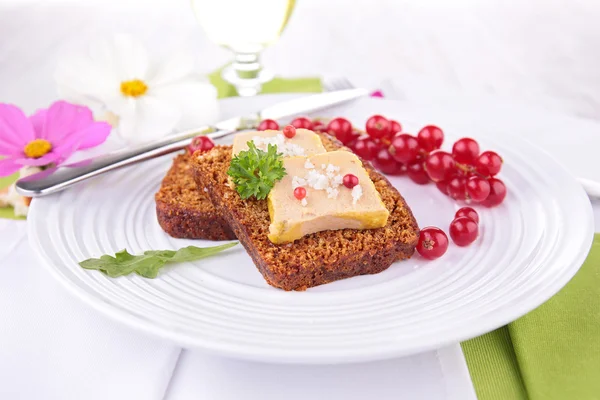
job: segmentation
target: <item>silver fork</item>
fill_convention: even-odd
[[[335,77],[333,78],[325,78],[323,81],[323,86],[326,91],[333,91],[351,89],[356,88],[347,78],[341,77]]]

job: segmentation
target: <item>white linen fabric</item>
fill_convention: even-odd
[[[178,347],[124,327],[100,314],[71,295],[45,269],[27,242],[26,223],[22,221],[0,220],[0,343],[0,398],[8,400],[57,400],[80,399],[93,400],[116,399],[138,399],[159,400],[163,397],[180,352]]]
[[[231,360],[191,351],[183,352],[167,393],[165,400],[185,400],[208,399],[231,400],[249,399],[272,400],[302,400],[306,399],[321,400],[361,400],[366,399],[389,400],[407,399],[416,400],[476,400],[460,347],[455,345],[443,349],[398,359],[358,364],[325,366],[277,365]]]
[[[410,394],[410,399],[425,399],[466,400],[475,398],[460,348],[457,344],[441,350],[399,359],[363,364],[335,366],[280,366],[227,359],[197,351],[183,350],[172,344],[142,334],[107,318],[75,298],[52,277],[27,242],[26,221],[0,220],[0,322],[0,398],[9,400],[104,400],[140,400],[243,399],[280,400],[282,391],[291,400],[309,397],[316,399],[363,399],[369,394],[383,400],[397,398],[398,393]]]

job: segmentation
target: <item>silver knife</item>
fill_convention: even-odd
[[[58,192],[82,181],[119,168],[174,152],[185,148],[196,135],[205,133],[213,140],[227,136],[238,131],[247,119],[257,121],[263,119],[279,119],[323,109],[357,99],[368,94],[366,89],[351,89],[308,96],[279,103],[247,116],[234,117],[218,123],[213,126],[205,126],[172,135],[151,143],[145,144],[135,148],[118,151],[70,164],[48,169],[19,180],[16,184],[16,189],[19,194],[30,197],[38,197]]]

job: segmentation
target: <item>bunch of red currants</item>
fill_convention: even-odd
[[[306,117],[295,118],[291,123],[294,127],[329,133],[363,159],[371,162],[378,170],[389,175],[400,175],[405,174],[414,182],[422,185],[433,182],[440,191],[454,200],[480,204],[487,207],[493,207],[502,203],[507,193],[504,183],[495,176],[500,172],[503,160],[494,150],[481,152],[478,142],[470,138],[461,138],[454,143],[450,152],[440,150],[444,140],[444,132],[435,125],[426,125],[415,136],[402,132],[402,127],[400,123],[380,115],[373,115],[366,122],[365,131],[357,130],[348,119],[337,117],[326,122],[319,119],[312,120]],[[457,212],[449,230],[451,239],[459,246],[465,246],[472,243],[478,237],[479,219],[477,212],[470,207],[463,207]],[[438,258],[446,252],[448,245],[448,238],[440,228],[428,227],[421,230],[417,251],[424,257],[430,259]],[[259,126],[259,130],[273,129],[278,131],[279,125],[275,120],[263,120]]]
[[[480,152],[479,144],[472,138],[461,138],[453,144],[451,153],[440,150],[444,140],[444,133],[439,127],[432,125],[425,126],[415,136],[402,132],[402,125],[394,120],[388,119],[380,115],[373,115],[367,120],[364,133],[354,128],[349,120],[339,117],[332,119],[326,124],[320,120],[312,120],[306,117],[295,118],[291,123],[294,127],[329,133],[362,158],[372,162],[377,169],[388,175],[406,175],[417,184],[426,184],[433,181],[441,192],[456,200],[479,203],[490,208],[501,203],[506,195],[506,188],[503,182],[496,177],[502,166],[502,159],[496,152],[490,151]],[[258,130],[279,129],[278,122],[271,120],[263,120],[259,126]]]

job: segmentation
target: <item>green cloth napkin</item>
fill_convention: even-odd
[[[11,219],[26,219],[23,217],[18,217],[14,215],[14,211],[12,207],[0,207],[0,218]],[[6,188],[18,179],[18,173],[13,174],[13,175],[5,177],[0,177],[0,189]]]
[[[505,327],[463,343],[462,346],[479,400],[510,400],[514,399],[551,400],[600,400],[600,234],[596,234],[592,248],[584,264],[575,276],[561,291],[540,307]]]
[[[322,91],[322,87],[320,78],[304,78],[286,79],[276,77],[271,81],[264,84],[261,91],[261,94],[273,93],[289,93],[320,92]],[[235,87],[222,79],[221,74],[222,68],[221,68],[208,75],[210,81],[217,89],[219,98],[238,96]]]

